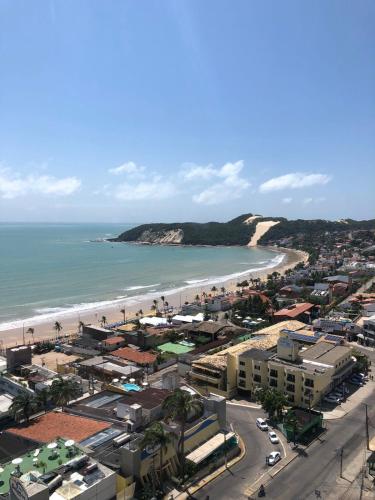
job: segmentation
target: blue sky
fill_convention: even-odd
[[[54,0],[37,2],[10,0],[0,0],[0,221],[84,221],[133,222],[185,220],[223,220],[248,212],[297,218],[373,218],[375,214],[375,2],[369,1],[224,1],[219,0],[135,1]]]

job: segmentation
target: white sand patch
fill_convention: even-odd
[[[244,224],[250,224],[255,220],[259,218],[263,218],[262,217],[261,215],[255,215],[250,217],[244,221]]]
[[[260,238],[273,226],[279,223],[279,221],[274,221],[270,220],[272,221],[262,221],[257,223],[256,227],[255,232],[250,241],[247,245],[251,247],[257,245]]]

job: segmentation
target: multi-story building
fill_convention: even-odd
[[[259,387],[272,387],[287,395],[290,402],[301,407],[311,407],[319,403],[322,397],[345,378],[351,371],[354,365],[351,354],[351,348],[322,340],[307,348],[300,349],[299,344],[290,338],[287,332],[281,334],[277,344],[277,352],[267,351],[253,348],[241,353],[239,357],[239,367],[237,381],[239,389],[252,396]]]

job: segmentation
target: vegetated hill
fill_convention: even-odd
[[[215,222],[201,223],[187,222],[183,223],[159,224],[145,224],[138,226],[123,233],[110,241],[164,244],[208,245],[247,245],[255,231],[257,222],[268,220],[283,220],[279,218],[264,218],[260,216],[247,223],[245,222],[254,215],[250,214],[244,214],[234,219],[224,223]]]
[[[351,219],[347,219],[338,221],[320,220],[304,220],[300,219],[296,220],[292,220],[282,219],[280,223],[270,228],[264,236],[260,239],[259,244],[264,245],[277,242],[282,239],[300,237],[307,239],[317,238],[322,235],[337,233],[343,233],[351,231],[366,230],[375,230],[375,219],[370,220],[356,221]]]
[[[314,220],[301,220],[289,221],[285,218],[254,216],[250,214],[245,214],[224,223],[215,222],[201,223],[188,222],[182,223],[167,223],[144,224],[129,230],[110,240],[118,242],[133,242],[155,244],[215,245],[247,245],[254,233],[257,223],[263,221],[278,221],[279,223],[270,228],[260,240],[260,244],[265,245],[278,242],[280,239],[300,236],[305,239],[316,238],[326,233],[345,232],[353,230],[371,230],[375,229],[375,220],[365,221],[356,221],[352,220],[338,221]]]

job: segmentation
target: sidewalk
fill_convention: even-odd
[[[364,399],[365,399],[374,391],[375,387],[375,381],[369,380],[365,385],[350,395],[348,399],[340,405],[333,409],[329,411],[322,411],[324,420],[332,420],[342,418],[346,415],[353,409],[360,405]]]

